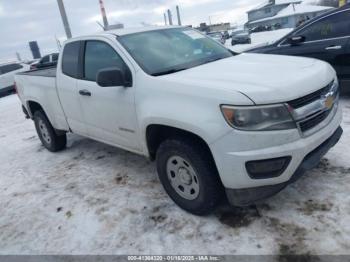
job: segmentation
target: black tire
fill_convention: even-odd
[[[172,200],[181,208],[195,215],[204,215],[212,213],[219,204],[224,194],[224,190],[214,163],[207,149],[199,143],[195,143],[187,139],[175,138],[164,141],[159,148],[156,155],[158,176],[165,190]],[[169,177],[168,179],[167,168],[168,160],[175,156],[179,156],[188,162],[194,169],[199,186],[198,195],[195,199],[189,200],[181,196],[174,188],[171,184]]]
[[[47,117],[43,111],[38,110],[34,114],[34,121],[36,130],[40,140],[45,148],[52,152],[56,152],[62,150],[66,147],[67,140],[66,135],[65,133],[60,135],[56,134],[55,130],[51,124]],[[46,131],[42,131],[44,127],[45,129],[46,127]]]

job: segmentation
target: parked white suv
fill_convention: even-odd
[[[11,92],[14,91],[14,75],[19,72],[25,71],[29,69],[29,66],[25,64],[14,62],[10,63],[0,64],[0,96]]]
[[[210,38],[192,29],[183,27],[150,27],[138,29],[125,29],[72,39],[66,42],[59,57],[57,69],[48,69],[19,74],[16,78],[19,96],[26,111],[34,121],[39,137],[46,148],[53,152],[63,149],[66,144],[66,132],[72,132],[155,159],[160,180],[169,196],[183,209],[198,215],[206,214],[217,206],[224,193],[233,205],[246,205],[275,194],[307,170],[317,165],[321,158],[341,137],[341,111],[338,105],[338,81],[334,70],[329,64],[313,59],[256,54],[236,54]]]

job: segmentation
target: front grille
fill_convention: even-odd
[[[320,99],[321,95],[322,95],[328,92],[330,88],[333,84],[333,82],[330,83],[330,84],[323,88],[305,96],[288,102],[288,103],[292,108],[296,109],[302,107],[319,99]]]
[[[303,122],[300,122],[299,125],[301,131],[304,132],[305,132],[311,129],[319,124],[327,118],[331,111],[332,110],[328,110],[314,116]]]
[[[313,133],[322,128],[322,124],[332,112],[336,112],[337,109],[333,110],[335,105],[337,107],[339,96],[339,92],[337,82],[333,81],[325,87],[312,93],[298,99],[293,100],[288,103],[290,111],[297,124],[299,131],[305,136],[311,135]],[[333,100],[333,104],[328,104],[331,102],[330,98],[334,99]],[[318,125],[318,129],[316,128]]]

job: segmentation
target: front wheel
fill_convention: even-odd
[[[66,138],[66,134],[62,134],[60,135],[56,134],[55,130],[51,124],[47,117],[43,111],[36,111],[34,114],[34,121],[37,133],[42,143],[45,148],[52,152],[56,152],[61,150],[65,148],[66,146],[67,139]]]
[[[184,140],[178,139],[169,139],[162,143],[157,152],[157,169],[160,180],[167,193],[174,202],[183,209],[195,215],[205,215],[211,213],[218,205],[223,195],[223,187],[220,180],[215,166],[209,154],[205,148],[199,144]]]

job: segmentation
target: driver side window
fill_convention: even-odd
[[[346,11],[334,14],[330,16],[326,17],[303,29],[295,34],[299,36],[304,36],[306,42],[312,41],[323,40],[347,36],[350,36],[350,11]]]
[[[113,48],[106,43],[99,41],[92,40],[86,42],[85,48],[84,63],[84,79],[90,81],[96,81],[97,74],[99,70],[108,68],[113,67],[117,67],[126,73],[127,67],[122,59]]]

